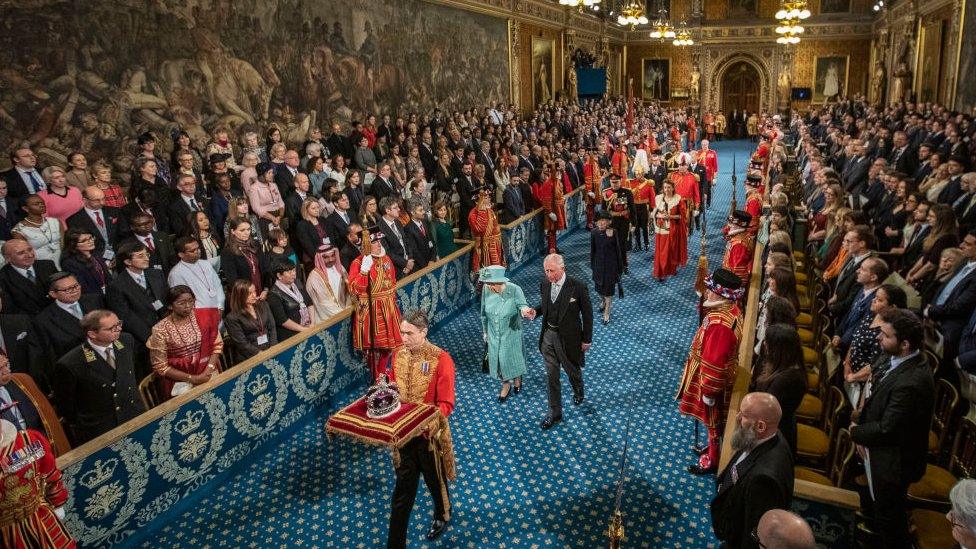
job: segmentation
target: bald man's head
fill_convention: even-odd
[[[740,408],[737,418],[737,424],[731,441],[733,449],[737,451],[748,451],[755,447],[758,443],[775,435],[782,415],[782,410],[776,398],[772,394],[761,392],[754,392],[744,396],[740,404]]]
[[[757,527],[757,532],[761,545],[768,549],[815,549],[817,545],[811,527],[803,518],[791,512],[780,509],[772,509],[762,516]]]

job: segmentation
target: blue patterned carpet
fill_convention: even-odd
[[[452,488],[453,514],[449,527],[434,545],[422,540],[433,510],[422,481],[410,527],[410,547],[592,548],[606,545],[606,525],[613,506],[618,467],[628,420],[632,423],[624,498],[626,547],[704,547],[715,543],[707,511],[714,481],[692,476],[683,470],[694,457],[689,449],[693,423],[677,413],[673,398],[697,319],[693,283],[701,233],[693,234],[687,266],[663,285],[652,279],[652,252],[632,252],[623,301],[615,299],[611,325],[603,327],[595,310],[594,343],[584,371],[587,401],[580,407],[573,406],[568,382],[563,378],[564,422],[547,433],[538,427],[546,411],[545,369],[536,347],[540,322],[527,323],[526,345],[529,368],[522,392],[500,405],[495,401],[499,385],[479,371],[482,346],[477,308],[472,307],[432,334],[431,340],[451,352],[457,363],[457,407],[451,418],[459,475]],[[236,477],[187,503],[182,513],[157,532],[142,532],[130,543],[147,547],[384,547],[394,477],[388,453],[344,440],[327,440],[323,433],[324,417],[310,417],[288,440],[244,466]],[[712,269],[721,261],[723,244],[717,233],[729,208],[732,155],[737,154],[740,177],[739,202],[743,200],[741,181],[752,143],[716,142],[722,168],[709,214],[708,253]],[[590,280],[588,235],[580,230],[560,242],[571,275]],[[541,258],[514,275],[531,303],[538,302]]]

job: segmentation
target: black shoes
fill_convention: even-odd
[[[432,541],[439,537],[445,528],[447,523],[442,520],[434,519],[426,535],[426,540]]]
[[[513,386],[512,393],[514,394],[518,394],[521,390],[522,386],[521,375],[518,379],[517,377],[517,383]]]
[[[547,415],[540,425],[543,430],[547,430],[562,421],[562,416],[555,416]]]
[[[503,403],[512,393],[512,389],[510,384],[506,382],[507,383],[503,384],[502,392],[499,393],[498,398],[498,403]]]
[[[687,467],[687,471],[695,475],[711,475],[717,473],[717,465],[712,465],[706,468],[698,464],[694,464]]]
[[[574,396],[574,404],[578,406],[579,405],[581,405],[584,401],[584,395],[582,392],[577,395]]]

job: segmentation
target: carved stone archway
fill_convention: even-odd
[[[775,105],[772,97],[774,88],[771,84],[771,73],[772,51],[763,50],[759,51],[733,51],[711,50],[704,53],[703,57],[706,57],[706,70],[702,73],[708,75],[705,85],[707,86],[704,103],[707,110],[715,111],[721,107],[722,89],[722,80],[727,70],[740,62],[745,62],[754,68],[759,75],[760,87],[759,94],[761,110],[771,111]]]

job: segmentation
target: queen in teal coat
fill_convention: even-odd
[[[496,265],[482,268],[480,272],[480,281],[484,284],[481,303],[481,318],[487,349],[489,374],[503,383],[498,401],[503,402],[511,392],[518,393],[521,387],[521,377],[526,371],[523,340],[522,314],[531,309],[528,304],[521,288],[508,280],[505,276],[505,267]]]

